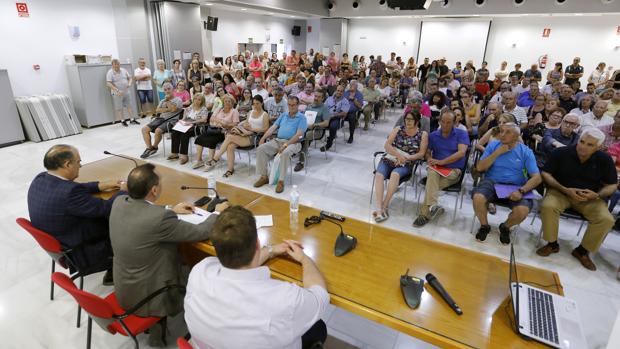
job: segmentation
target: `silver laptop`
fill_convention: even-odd
[[[556,348],[587,348],[580,319],[579,311],[575,301],[522,283],[518,281],[514,249],[511,243],[510,262],[510,273],[509,286],[512,300],[515,322],[516,332]]]

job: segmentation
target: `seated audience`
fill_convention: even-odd
[[[190,94],[186,89],[185,82],[185,80],[180,80],[176,85],[176,87],[173,92],[173,96],[178,98],[181,99],[183,108],[189,106],[192,102],[192,100]]]
[[[143,127],[141,131],[146,148],[140,157],[143,159],[155,154],[158,150],[158,146],[162,139],[163,134],[170,131],[178,119],[183,104],[180,98],[174,97],[172,84],[168,82],[164,84],[163,89],[165,96],[159,103],[155,111],[156,115],[152,118],[150,123]],[[153,141],[151,143],[151,131],[155,134]]]
[[[501,244],[510,244],[510,230],[521,223],[528,215],[533,205],[533,199],[525,199],[523,195],[535,189],[542,181],[533,152],[525,145],[519,141],[520,127],[513,123],[508,123],[500,126],[499,140],[489,143],[476,166],[477,172],[484,172],[485,176],[473,190],[472,196],[474,211],[481,225],[476,235],[476,239],[481,242],[485,241],[490,229],[487,218],[487,204],[499,200],[506,201],[512,210],[506,221],[499,225],[500,239]],[[505,199],[498,198],[495,186],[497,184],[505,184],[518,187]]]
[[[607,116],[614,117],[616,114],[620,109],[620,89],[616,89],[614,92],[613,96],[607,105],[607,110],[606,114]]]
[[[516,123],[514,115],[507,113],[502,113],[497,117],[497,121],[495,122],[495,126],[489,128],[483,136],[479,138],[478,142],[476,144],[476,149],[481,152],[485,152],[485,146],[495,140],[499,139],[500,128],[498,127],[507,123]]]
[[[581,116],[582,120],[581,124],[583,128],[584,127],[595,127],[599,128],[612,125],[614,121],[613,117],[606,115],[608,102],[600,100],[596,102],[591,112],[585,114]]]
[[[196,132],[195,125],[207,123],[208,117],[208,111],[206,108],[204,95],[200,93],[194,95],[193,102],[189,107],[184,110],[183,117],[179,122],[181,124],[185,126],[191,125],[191,128],[183,132],[175,130],[171,130],[171,153],[167,159],[172,160],[180,159],[179,163],[182,165],[188,162],[188,151],[190,138],[196,136]]]
[[[304,90],[300,92],[296,95],[298,98],[300,102],[299,109],[300,112],[304,112],[306,110],[307,106],[313,103],[314,101],[314,85],[311,83],[306,83]]]
[[[307,128],[307,121],[305,115],[298,111],[299,99],[293,95],[288,98],[288,112],[283,113],[266,132],[261,139],[256,154],[256,171],[261,177],[254,183],[254,187],[257,188],[269,183],[269,178],[267,170],[268,161],[279,154],[280,158],[279,175],[275,191],[280,194],[284,189],[284,181],[292,155],[301,151],[301,146],[299,142],[303,136]],[[268,139],[277,131],[277,136],[269,141]]]
[[[465,112],[465,120],[468,133],[473,137],[478,137],[478,126],[480,122],[481,116],[481,105],[473,101],[471,94],[466,92],[461,94],[461,100],[463,104],[463,108]]]
[[[465,156],[470,142],[466,131],[455,128],[455,115],[453,111],[446,109],[442,113],[440,119],[441,129],[433,132],[429,135],[428,150],[426,156],[427,162],[429,166],[425,188],[425,195],[424,202],[419,215],[414,222],[413,225],[418,228],[423,226],[443,213],[444,209],[437,204],[438,195],[440,190],[458,182],[466,162]],[[449,173],[445,176],[440,175],[433,167],[440,169],[448,169]]]
[[[39,173],[32,181],[28,190],[27,198],[29,217],[33,226],[51,235],[59,241],[63,248],[69,249],[76,248],[68,254],[72,261],[79,270],[90,273],[107,270],[103,280],[103,285],[113,285],[112,270],[112,250],[110,244],[108,219],[113,202],[117,196],[123,192],[118,193],[108,200],[99,199],[92,194],[103,191],[120,189],[125,190],[125,185],[119,180],[113,180],[83,183],[75,182],[79,175],[81,160],[78,150],[70,145],[59,144],[51,147],[45,154],[43,164],[47,171]],[[71,266],[71,272],[77,271]]]
[[[235,149],[241,146],[241,148],[254,146],[256,137],[258,137],[265,132],[269,127],[269,117],[267,113],[263,108],[263,101],[261,96],[257,95],[252,98],[252,109],[248,114],[247,118],[239,124],[230,129],[221,145],[219,149],[214,155],[210,164],[207,164],[206,171],[211,170],[221,158],[224,153],[226,153],[227,165],[227,170],[222,177],[231,177],[234,173]]]
[[[379,118],[381,114],[382,103],[381,102],[381,93],[376,87],[375,80],[369,80],[368,85],[363,89],[362,93],[364,101],[367,104],[363,106],[362,111],[364,118],[364,130],[368,130],[369,123],[371,118],[371,113],[375,112],[373,122],[374,124]]]
[[[516,96],[515,92],[505,92],[502,96],[502,102],[504,106],[503,109],[503,113],[508,113],[512,114],[515,118],[516,122],[521,128],[525,128],[528,124],[528,120],[527,115],[524,109],[517,105]]]
[[[549,129],[545,132],[542,143],[541,150],[547,157],[554,149],[566,146],[574,146],[577,142],[579,136],[577,132],[580,126],[581,119],[577,114],[569,113],[564,116],[561,123],[560,128],[554,129]]]
[[[330,113],[324,102],[327,93],[323,88],[314,92],[314,101],[306,109],[306,116],[309,112],[316,113],[314,123],[310,124],[307,124],[307,130],[303,138],[302,150],[299,154],[299,161],[294,168],[295,173],[301,171],[305,165],[305,158],[308,148],[312,141],[319,140],[323,138],[327,127],[329,127]]]
[[[284,89],[287,95],[290,96],[296,96],[301,92],[305,90],[306,84],[307,83],[305,78],[303,74],[299,74],[296,79],[296,83],[285,86]]]
[[[178,249],[181,242],[207,241],[212,226],[218,215],[212,215],[200,224],[192,224],[179,219],[177,215],[193,213],[193,204],[179,203],[170,209],[154,203],[160,198],[162,191],[162,176],[153,164],[147,163],[134,168],[130,173],[127,180],[128,195],[120,195],[112,206],[110,217],[110,237],[114,255],[113,267],[115,278],[115,296],[122,309],[131,309],[148,296],[163,287],[173,285],[185,286],[190,268],[181,264],[181,256]],[[136,315],[144,317],[154,316],[161,317],[173,316],[183,311],[183,289],[173,287],[136,310]],[[161,326],[155,325],[150,329],[149,346],[164,347],[166,333],[165,320],[161,320]],[[228,207],[225,203],[218,205],[218,211]]]
[[[596,271],[596,266],[589,257],[589,253],[597,251],[607,234],[614,224],[614,219],[607,209],[607,205],[604,200],[613,194],[617,187],[617,173],[612,158],[600,150],[601,145],[605,138],[604,134],[596,128],[588,128],[582,131],[578,143],[574,146],[566,146],[553,151],[548,158],[542,173],[543,178],[548,187],[547,191],[540,208],[543,232],[543,238],[549,243],[535,251],[540,256],[546,257],[553,253],[559,252],[558,236],[559,218],[561,213],[570,208],[582,214],[589,223],[580,245],[572,251],[572,255],[587,269]]]
[[[388,208],[392,197],[398,188],[401,179],[411,174],[414,163],[418,160],[423,160],[426,153],[428,142],[428,134],[419,128],[421,117],[419,112],[410,112],[405,115],[404,119],[405,125],[394,128],[388,136],[384,146],[386,154],[380,161],[375,174],[375,184],[376,210],[372,213],[374,220],[378,223],[385,221],[389,218],[389,213]],[[387,191],[384,198],[384,179],[388,179]]]
[[[223,142],[225,138],[225,133],[240,122],[238,111],[233,108],[234,102],[233,98],[229,95],[225,95],[223,99],[223,108],[210,117],[208,128],[196,138],[195,143],[197,145],[195,162],[192,167],[196,168],[200,167],[202,160],[203,147],[208,148],[208,160],[205,164],[208,170],[215,164],[214,155],[217,144]]]
[[[189,90],[191,100],[193,100],[193,96],[198,93],[204,93],[203,89],[204,89],[197,77],[193,77],[191,81],[191,86]]]
[[[345,119],[349,124],[349,138],[346,143],[352,144],[354,137],[354,132],[357,125],[357,121],[358,113],[361,109],[363,105],[363,97],[362,93],[358,89],[358,84],[356,80],[351,80],[349,84],[349,88],[344,94],[344,98],[348,100],[349,104],[349,109],[347,115]]]
[[[241,98],[238,102],[237,104],[237,108],[236,108],[239,113],[240,121],[244,121],[246,119],[249,112],[252,108],[252,101],[253,103],[252,95],[252,91],[248,89],[243,89],[242,91]]]
[[[481,122],[479,123],[478,132],[479,135],[483,135],[490,129],[498,125],[497,121],[499,117],[502,113],[502,107],[500,102],[489,102],[486,109],[489,114],[481,118]]]
[[[537,81],[532,80],[529,86],[529,90],[522,93],[518,96],[518,100],[517,105],[520,107],[525,108],[530,106],[533,105],[536,97],[540,92],[539,91],[539,85]]]
[[[251,90],[252,92],[252,96],[260,95],[263,99],[265,102],[269,96],[269,91],[264,88],[263,83],[261,78],[256,78],[255,88]]]
[[[574,94],[574,92],[570,86],[566,85],[562,85],[560,89],[559,104],[559,106],[563,108],[564,110],[569,111],[577,107],[577,104],[573,98]]]
[[[538,146],[542,141],[546,130],[559,129],[563,118],[566,113],[564,109],[560,108],[556,108],[550,115],[548,121],[544,122],[541,114],[539,113],[533,118],[529,119],[527,127],[523,131],[523,142],[527,145],[534,151],[538,150]]]
[[[344,96],[344,86],[339,85],[333,95],[328,98],[326,104],[330,114],[329,117],[329,135],[327,139],[326,145],[321,147],[320,150],[324,152],[330,149],[336,137],[338,129],[339,129],[344,119],[348,117],[348,112],[350,108],[350,103]],[[353,122],[349,119],[349,123]]]
[[[251,212],[240,206],[235,206],[222,211],[213,227],[210,237],[218,257],[209,257],[196,264],[190,273],[185,300],[185,318],[194,343],[200,348],[309,348],[319,342],[323,343],[327,336],[326,324],[320,319],[325,316],[329,301],[325,280],[311,258],[304,254],[303,246],[299,242],[288,240],[280,244],[261,247],[256,228],[256,222]],[[283,254],[302,265],[302,287],[292,283],[271,279],[269,267],[262,265],[269,259]]]
[[[278,86],[274,89],[273,96],[266,99],[264,103],[264,108],[267,112],[269,116],[270,122],[271,124],[277,119],[283,114],[288,112],[288,107],[287,100],[284,96],[284,89]]]
[[[578,102],[577,107],[573,108],[570,112],[571,114],[575,114],[581,116],[585,114],[590,113],[594,104],[594,100],[592,96],[586,94],[581,97]]]

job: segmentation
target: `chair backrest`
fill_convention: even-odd
[[[193,346],[186,340],[183,337],[179,337],[177,340],[177,345],[179,349],[193,349]]]
[[[73,282],[70,277],[63,273],[57,272],[52,274],[52,281],[69,293],[84,310],[92,316],[103,319],[109,319],[113,321],[112,316],[115,315],[113,308],[103,298],[79,289]]]
[[[469,157],[472,147],[468,147],[464,159],[465,157],[465,163],[461,171],[460,177],[456,185],[461,186],[466,174],[467,170]]]
[[[62,248],[60,242],[56,238],[45,232],[34,227],[28,219],[22,218],[17,218],[15,222],[19,225],[31,235],[46,252],[51,253],[58,254],[62,253]]]

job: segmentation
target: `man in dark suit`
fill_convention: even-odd
[[[121,185],[120,180],[82,183],[78,183],[74,181],[79,175],[81,160],[79,152],[73,146],[60,144],[51,147],[46,153],[44,159],[44,167],[48,170],[37,175],[31,183],[28,193],[28,206],[30,218],[33,226],[50,234],[59,240],[62,246],[66,248],[73,248],[82,245],[69,255],[78,269],[90,273],[99,271],[108,270],[104,277],[104,286],[113,284],[111,269],[112,263],[112,252],[109,239],[108,219],[115,196],[108,200],[97,198],[91,194],[102,191],[118,189]]]
[[[177,215],[193,213],[195,206],[182,202],[171,208],[154,204],[159,198],[162,191],[161,177],[154,165],[147,163],[133,169],[128,176],[127,184],[129,195],[122,195],[113,204],[110,216],[110,235],[114,256],[113,267],[115,278],[115,289],[118,302],[125,309],[130,308],[160,288],[170,285],[186,285],[189,269],[182,266],[178,243],[207,240],[212,226],[218,215],[213,214],[200,224],[192,224],[179,219]],[[184,291],[172,289],[156,297],[135,313],[141,316],[174,316],[182,311]],[[166,325],[164,321],[161,326],[152,327],[149,339],[149,346],[162,346],[160,329]],[[226,208],[228,204],[220,204],[215,208],[218,212]]]

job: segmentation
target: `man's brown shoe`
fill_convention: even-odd
[[[275,192],[278,193],[282,193],[284,189],[284,182],[282,181],[278,181],[276,187]]]
[[[587,269],[589,270],[596,271],[596,267],[595,265],[587,254],[585,255],[581,255],[575,250],[573,250],[571,254],[577,259],[578,259],[583,266]]]
[[[543,257],[546,257],[553,253],[558,253],[559,251],[559,246],[553,246],[549,244],[546,245],[540,248],[536,251],[536,254]]]
[[[256,188],[260,187],[266,184],[268,184],[269,180],[270,179],[266,176],[261,176],[254,184],[253,186]]]

